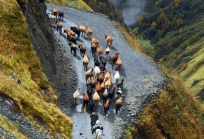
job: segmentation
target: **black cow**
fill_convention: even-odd
[[[94,66],[99,66],[100,65],[100,61],[99,61],[97,52],[95,52],[94,55]]]
[[[64,13],[62,11],[58,11],[58,18],[62,20],[60,21],[63,21]]]
[[[112,101],[112,99],[115,93],[115,86],[113,84],[109,91],[109,94],[108,99],[109,97]]]
[[[87,92],[89,96],[90,99],[92,96],[92,88],[90,83],[88,84],[87,85]]]
[[[70,27],[71,30],[76,33],[78,38],[80,37],[80,30],[76,27]]]

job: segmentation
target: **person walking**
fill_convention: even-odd
[[[99,117],[96,109],[95,109],[90,116],[91,118],[91,130],[92,128],[95,124],[98,119],[98,117]]]
[[[92,131],[92,135],[97,129],[101,129],[99,130],[103,131],[103,127],[99,121],[100,120],[97,120],[95,125],[93,126]],[[102,133],[102,132],[101,131],[101,133]]]

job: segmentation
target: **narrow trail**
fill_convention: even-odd
[[[156,63],[151,61],[142,54],[136,53],[126,41],[123,35],[117,28],[108,18],[103,15],[96,13],[74,8],[57,6],[55,5],[47,4],[47,11],[50,12],[53,7],[64,12],[65,16],[63,22],[63,28],[69,28],[74,25],[76,28],[79,23],[86,27],[87,26],[91,27],[94,31],[93,36],[98,39],[100,44],[103,48],[103,53],[106,46],[106,41],[104,37],[105,34],[109,34],[114,37],[113,46],[111,50],[109,59],[105,68],[110,70],[113,81],[114,83],[114,78],[115,70],[111,66],[111,58],[116,51],[118,51],[123,63],[122,67],[120,71],[120,76],[125,79],[124,83],[123,94],[125,94],[125,103],[118,115],[115,114],[115,101],[113,101],[107,115],[107,119],[104,118],[103,108],[101,102],[98,107],[99,119],[102,124],[104,128],[102,139],[115,139],[120,137],[120,133],[122,133],[125,124],[127,124],[128,120],[138,115],[139,111],[142,109],[144,102],[148,96],[155,93],[158,89],[162,87],[164,80],[165,80],[160,73]],[[74,123],[72,138],[75,139],[90,139],[95,137],[91,134],[90,117],[89,118],[90,113],[82,110],[82,95],[86,91],[85,72],[83,68],[82,59],[80,55],[79,49],[77,49],[77,56],[75,57],[70,53],[70,49],[66,38],[66,34],[63,32],[61,37],[54,26],[53,31],[62,44],[64,45],[68,55],[74,60],[72,64],[77,74],[77,83],[76,87],[80,87],[80,98],[75,109],[72,104],[73,108],[72,112],[67,113],[72,119]],[[94,66],[93,58],[91,54],[90,49],[91,44],[85,35],[84,37],[80,37],[80,39],[77,44],[83,43],[87,48],[86,53],[90,60],[88,68],[89,69]],[[73,101],[68,98],[62,103],[73,103]],[[70,97],[74,92],[67,91]]]

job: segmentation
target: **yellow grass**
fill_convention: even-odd
[[[184,82],[180,79],[176,78],[172,78],[171,83],[168,84],[162,89],[158,92],[158,96],[148,104],[148,106],[144,109],[142,114],[140,115],[138,120],[133,123],[130,127],[128,127],[126,131],[128,139],[133,139],[137,137],[139,138],[158,139],[165,138],[166,136],[177,139],[181,138],[185,139],[189,138],[190,139],[203,139],[204,135],[204,124],[203,119],[204,109],[202,104],[197,100],[194,97],[191,93],[188,88],[185,87]]]
[[[28,137],[20,132],[19,133],[18,123],[13,123],[7,120],[7,118],[1,115],[0,116],[0,127],[2,128],[13,135],[17,138],[22,139],[27,139]],[[1,135],[0,137],[1,139]]]
[[[87,10],[92,11],[94,11],[82,0],[76,0],[76,5],[77,3],[78,7],[80,7]]]
[[[55,104],[56,98],[53,91],[42,72],[39,59],[37,57],[32,45],[29,34],[27,23],[25,17],[24,17],[16,0],[4,0],[0,2],[4,4],[2,9],[0,8],[0,65],[0,95],[5,95],[13,99],[20,109],[21,112],[34,123],[34,127],[44,131],[51,137],[58,133],[65,138],[71,138],[72,129],[73,123],[71,119],[63,113],[61,111]],[[12,78],[14,71],[19,80],[20,78],[21,84],[17,84]],[[42,93],[41,89],[50,93],[51,98]],[[4,127],[9,126],[7,123],[4,123]],[[45,126],[40,126],[43,124]]]
[[[136,42],[136,37],[135,39],[134,35],[130,35],[127,31],[128,30],[124,28],[126,27],[124,27],[119,23],[117,21],[113,21],[114,24],[121,30],[127,41],[134,49],[136,51],[140,53],[143,53],[140,47],[141,46],[138,46]]]
[[[94,11],[82,0],[46,0],[47,2],[58,5],[64,6],[68,5],[74,7],[76,7],[84,9],[91,11]]]

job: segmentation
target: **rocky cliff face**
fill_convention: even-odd
[[[42,70],[45,74],[55,93],[57,92],[58,94],[67,93],[67,90],[73,91],[72,87],[75,83],[74,76],[74,72],[68,63],[70,63],[70,59],[65,55],[65,51],[64,47],[60,42],[60,41],[56,39],[52,31],[51,25],[50,25],[48,17],[46,14],[46,10],[47,8],[45,2],[40,0],[30,0],[26,2],[17,1],[21,8],[27,21],[29,30],[30,38],[26,38],[31,40],[35,51],[41,63]],[[36,138],[40,139],[45,138],[51,138],[47,134],[33,126],[33,123],[26,118],[19,112],[15,112],[12,108],[10,103],[13,103],[12,98],[5,97],[0,95],[0,114],[6,117],[7,121],[18,124],[19,133],[24,135],[29,138]],[[0,127],[0,137],[11,138],[17,138],[7,131]],[[63,98],[63,95],[59,95],[59,98]],[[63,106],[63,103],[58,105]],[[31,56],[27,59],[32,58]],[[71,75],[69,74],[71,71]]]
[[[53,88],[55,92],[60,93],[61,93],[66,90],[72,90],[71,86],[76,83],[74,79],[73,81],[74,76],[74,72],[69,64],[68,64],[70,59],[65,55],[65,52],[64,47],[60,42],[60,40],[57,40],[52,31],[52,26],[55,30],[55,25],[51,25],[49,21],[49,19],[46,13],[47,7],[46,8],[46,3],[43,1],[34,0],[30,0],[25,4],[19,3],[24,14],[26,18],[28,24],[30,36],[32,43],[37,55],[40,60],[43,72],[44,72]],[[70,78],[66,78],[64,74],[72,72],[71,73]],[[70,83],[70,86],[66,85]]]
[[[37,55],[39,58],[43,67],[46,67],[46,69],[43,68],[43,71],[46,72],[56,74],[56,71],[54,59],[53,57],[55,49],[54,47],[55,45],[54,41],[54,37],[50,26],[48,17],[46,14],[46,4],[37,0],[31,0],[24,4],[20,3],[21,8],[26,18],[28,25],[29,29],[30,37],[31,40]]]

